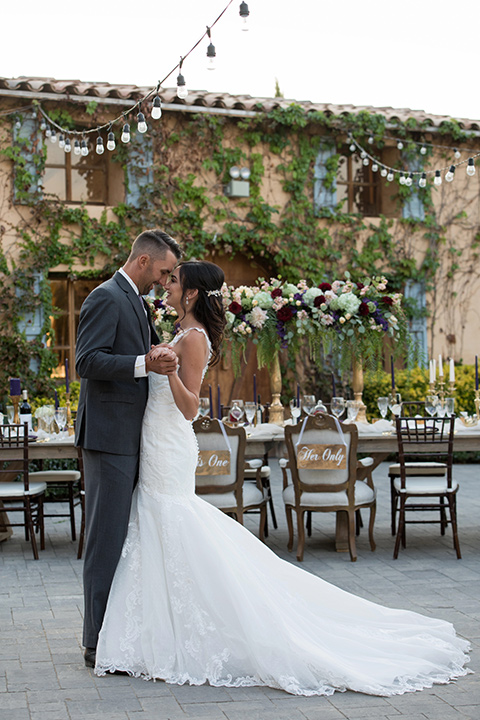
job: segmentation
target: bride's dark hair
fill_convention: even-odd
[[[212,353],[209,365],[214,365],[220,360],[220,348],[223,337],[223,333],[226,322],[221,292],[221,288],[224,282],[224,274],[221,268],[215,264],[207,261],[186,261],[179,265],[179,277],[182,290],[181,307],[186,313],[185,296],[187,291],[197,289],[198,295],[193,311],[194,318],[205,327],[212,346]]]

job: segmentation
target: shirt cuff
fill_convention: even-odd
[[[145,363],[145,355],[137,356],[135,364],[134,376],[135,378],[146,377],[148,373],[146,372]]]

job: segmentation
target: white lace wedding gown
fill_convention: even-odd
[[[466,674],[468,642],[456,636],[452,624],[407,611],[385,608],[348,593],[279,558],[243,526],[195,495],[196,440],[191,425],[176,407],[166,377],[150,373],[150,392],[143,423],[139,482],[134,493],[128,533],[114,579],[97,649],[96,675],[118,670],[148,679],[157,678],[170,683],[235,687],[269,686],[299,695],[329,695],[345,689],[386,696],[427,688]]]

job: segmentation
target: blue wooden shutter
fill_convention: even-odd
[[[27,341],[37,340],[41,335],[43,327],[44,316],[43,311],[43,306],[39,306],[32,312],[27,312],[18,320],[16,330],[21,334],[25,334]],[[40,295],[43,279],[43,274],[39,272],[32,272],[32,285],[30,289],[34,296]],[[26,291],[24,288],[15,287],[15,293],[20,305],[22,305],[22,298]],[[30,369],[37,372],[39,368],[39,359],[32,359],[30,362]]]
[[[405,219],[413,219],[421,221],[425,220],[425,209],[421,198],[419,194],[418,182],[419,176],[415,175],[409,199],[404,202],[402,212],[402,217]],[[423,165],[418,156],[403,155],[403,159],[407,167],[410,172],[417,172],[423,170]]]
[[[13,136],[14,144],[20,146],[20,157],[14,161],[14,201],[18,203],[27,202],[34,198],[41,198],[41,177],[42,159],[40,153],[43,143],[43,135],[39,128],[37,119],[29,113],[17,118],[21,126],[17,127],[17,120],[14,121],[13,130]],[[29,174],[24,177],[25,181],[20,188],[19,181],[25,171]]]
[[[138,132],[132,134],[132,138],[129,148],[129,152],[127,164],[127,180],[126,203],[135,207],[139,207],[142,194],[145,188],[153,183],[153,144],[151,135],[148,132],[143,134]]]
[[[425,283],[416,281],[410,279],[406,282],[404,295],[407,300],[415,301],[415,308],[418,313],[422,313],[422,316],[413,318],[409,323],[409,330],[412,337],[412,341],[416,345],[420,360],[419,364],[425,366],[428,355],[427,344],[427,319],[424,312],[426,307],[426,298]]]
[[[327,175],[326,161],[337,153],[334,145],[323,145],[320,149],[315,162],[314,171],[314,208],[317,211],[323,208],[327,208],[333,211],[337,205],[336,178],[330,187],[325,186],[324,181]]]

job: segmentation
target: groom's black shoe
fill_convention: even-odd
[[[85,648],[84,654],[85,666],[89,668],[93,668],[95,667],[96,657],[96,648]]]

